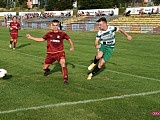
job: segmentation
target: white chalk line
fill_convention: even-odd
[[[40,106],[33,107],[23,108],[11,109],[13,110],[0,111],[0,114],[5,114],[17,112],[23,111],[34,110],[42,109],[46,108],[50,108],[63,106],[72,105],[82,104],[94,102],[98,102],[117,99],[130,98],[128,97],[142,96],[156,94],[160,93],[160,90],[157,91],[147,92],[135,94],[128,94],[119,96],[115,96],[106,98],[94,99],[80,101],[72,102],[65,102],[56,104],[52,104]]]
[[[124,75],[138,78],[151,80],[160,82],[160,79],[151,78],[142,76],[140,76],[132,74],[120,72],[106,69],[106,71],[110,72]],[[33,57],[38,58],[44,59],[44,57],[41,57],[29,54],[16,51],[4,49],[0,48],[2,50],[12,52],[12,51],[16,53],[18,53],[24,55]],[[75,63],[73,64],[81,67],[89,67],[85,65],[76,64]]]

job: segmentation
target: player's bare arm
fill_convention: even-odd
[[[74,45],[72,40],[70,39],[68,39],[68,40],[70,44],[70,51],[74,51]]]
[[[96,49],[99,49],[100,47],[99,43],[99,39],[96,39],[94,43]]]
[[[16,28],[19,30],[21,30],[21,27]]]
[[[126,33],[123,29],[119,28],[119,31],[124,34],[127,38],[128,40],[132,40],[132,37]]]
[[[29,34],[26,35],[27,38],[38,42],[42,42],[46,40],[42,38],[36,38],[32,36]]]
[[[10,30],[12,30],[13,29],[10,25]]]

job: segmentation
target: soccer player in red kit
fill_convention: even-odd
[[[73,43],[71,39],[65,32],[58,29],[59,23],[59,21],[57,20],[53,20],[52,26],[52,30],[48,32],[41,38],[37,38],[33,37],[29,34],[28,34],[25,36],[29,39],[35,40],[33,41],[41,42],[46,40],[47,44],[47,55],[44,62],[43,67],[44,72],[44,76],[47,76],[48,75],[50,71],[49,67],[53,62],[58,61],[61,66],[62,70],[62,75],[64,80],[64,84],[68,84],[68,73],[66,65],[66,61],[65,52],[63,49],[64,45],[63,46],[63,41],[64,39],[68,40],[68,41],[70,44],[70,51],[74,51],[74,47]]]
[[[21,23],[17,22],[17,17],[15,16],[14,15],[13,19],[12,23],[11,21],[9,26],[10,28],[10,43],[9,47],[12,48],[12,44],[14,41],[14,44],[13,49],[17,48],[16,47],[18,36],[18,31],[21,27],[20,28],[20,24]]]

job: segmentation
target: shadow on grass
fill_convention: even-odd
[[[17,47],[17,49],[25,47],[29,45],[31,45],[31,43],[25,43],[27,44],[23,44]]]
[[[95,76],[96,76],[107,68],[105,67],[107,66],[103,65],[102,68],[98,71],[99,72],[94,75]],[[105,64],[110,64],[118,66],[117,65],[117,64],[112,62],[106,62]],[[90,71],[86,73],[89,75],[91,73],[98,64]],[[93,60],[90,60],[90,64],[88,66],[92,63],[93,63]]]
[[[119,65],[113,62],[107,61],[109,62],[104,63],[107,64],[117,65]],[[89,60],[90,64],[88,66],[92,63],[93,63],[93,60]]]
[[[57,62],[52,64],[55,66],[53,68],[50,72],[50,74],[60,71],[62,71],[60,64]],[[74,64],[70,62],[66,62],[66,66],[72,66],[72,68],[75,68],[75,65]]]
[[[106,67],[105,66],[101,66],[103,67],[98,71],[99,72],[94,75],[95,76],[96,76],[100,73],[106,69]],[[87,75],[89,75],[94,69],[97,65],[92,69],[92,70],[87,72]]]
[[[12,77],[12,75],[6,75],[1,79],[6,80],[13,78]]]

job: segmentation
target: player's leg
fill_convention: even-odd
[[[45,76],[49,75],[50,71],[49,66],[51,65],[49,64],[44,63],[43,65],[43,69],[45,72],[44,71],[44,76]]]
[[[17,41],[17,39],[12,40],[14,41],[14,44],[13,49],[17,48],[16,47]]]
[[[93,71],[89,74],[87,79],[89,80],[92,79],[93,75],[95,75],[102,67],[109,59],[112,55],[114,50],[114,48],[110,48],[106,47],[105,49],[104,47],[104,52],[103,57],[99,62],[98,66],[95,67]]]
[[[10,35],[10,41],[9,48],[12,48],[13,39],[11,33]]]
[[[13,49],[17,48],[16,47],[18,36],[18,34],[14,34],[14,45]]]
[[[97,52],[97,54],[94,59],[93,63],[88,67],[88,70],[92,70],[98,62],[102,57],[103,56],[103,52],[102,51],[98,51],[100,52]]]
[[[68,84],[68,70],[66,66],[66,63],[64,58],[63,58],[61,59],[60,59],[59,63],[60,63],[62,71],[62,74],[64,81],[65,84]]]
[[[45,76],[49,75],[50,71],[49,66],[55,61],[54,57],[53,59],[51,54],[47,54],[47,55],[44,62],[43,67],[44,72],[45,70],[44,75]]]
[[[68,84],[68,70],[66,66],[66,63],[65,52],[61,52],[63,53],[59,53],[59,58],[58,62],[60,63],[62,71],[62,75],[64,80],[64,84]]]
[[[90,74],[89,74],[87,79],[89,80],[93,78],[91,77],[94,76],[97,72],[98,74],[98,72],[102,67],[105,63],[105,61],[102,57],[102,60],[101,58],[98,64]]]

